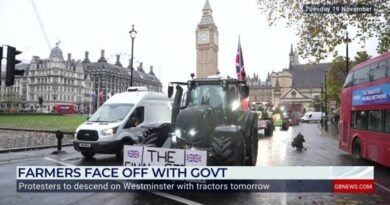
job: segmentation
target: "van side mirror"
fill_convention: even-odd
[[[242,98],[247,98],[249,95],[249,86],[247,85],[243,85],[245,86],[240,86],[239,88],[240,94]]]
[[[168,86],[168,98],[171,98],[173,94],[173,88],[174,90],[173,86]]]

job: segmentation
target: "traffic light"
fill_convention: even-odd
[[[14,81],[15,75],[23,75],[24,73],[24,69],[23,71],[17,70],[15,70],[15,65],[21,62],[21,61],[15,59],[16,55],[20,54],[23,52],[16,50],[16,48],[15,47],[7,46],[7,54],[6,73],[6,86],[10,86],[14,85]]]

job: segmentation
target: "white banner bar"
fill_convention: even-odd
[[[164,166],[142,167],[132,167],[116,166],[105,167],[97,166],[89,167],[85,166],[75,167],[53,166],[17,166],[16,175],[16,179],[39,180],[46,180],[57,179],[65,180],[69,179],[90,180],[88,179],[98,180],[102,179],[107,180],[315,180],[350,179],[374,179],[374,166],[283,166],[265,167],[261,166],[253,167],[204,167]]]

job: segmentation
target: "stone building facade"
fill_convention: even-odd
[[[90,78],[92,82],[92,92],[93,106],[95,109],[102,104],[111,96],[117,93],[126,91],[129,86],[130,88],[131,75],[130,62],[128,67],[123,67],[120,61],[120,57],[121,56],[117,55],[116,62],[115,64],[108,63],[105,57],[105,51],[101,49],[101,56],[97,62],[91,62],[89,58],[89,53],[87,50],[85,53],[85,58],[82,62],[84,68],[86,73]],[[137,68],[133,70],[133,86],[138,86],[147,87],[151,91],[158,92],[162,92],[162,84],[156,76],[153,70],[153,66],[150,67],[150,71],[148,73],[144,70],[142,61]]]
[[[268,103],[272,103],[272,97],[273,89],[271,83],[271,75],[269,74],[265,80],[266,81],[261,81],[261,80],[257,74],[254,74],[253,77],[248,76],[247,81],[247,83],[250,89],[249,96],[249,103],[253,104],[256,103],[264,103],[264,102]]]
[[[0,88],[0,112],[9,112],[7,111],[15,112],[22,109],[26,101],[27,91],[27,75],[26,73],[22,76],[15,75],[15,82],[14,86],[5,86],[5,78],[6,74],[5,71],[0,74],[2,75],[1,76],[0,81],[1,81]],[[21,70],[28,70],[29,68],[29,64],[25,63],[21,63],[16,65],[16,69]],[[5,66],[6,65],[2,65],[3,71],[5,67]]]
[[[23,63],[16,66],[17,69],[25,70],[24,76],[15,76],[15,86],[5,87],[5,71],[1,75],[0,96],[0,112],[19,111],[26,109],[40,110],[47,112],[52,111],[55,104],[73,104],[76,111],[82,111],[87,112],[95,110],[111,96],[117,93],[126,91],[130,84],[130,79],[131,73],[130,66],[123,67],[118,56],[115,64],[108,63],[104,56],[104,50],[101,51],[101,57],[95,62],[91,62],[89,58],[89,51],[85,52],[85,57],[83,61],[79,60],[73,60],[69,52],[66,61],[58,44],[51,50],[49,58],[43,59],[35,55],[29,64]],[[142,86],[147,87],[149,91],[162,92],[162,84],[156,76],[151,65],[149,72],[145,71],[141,62],[133,71],[133,86]],[[42,99],[42,105],[39,104],[40,98]]]
[[[325,72],[330,68],[330,63],[308,64],[301,64],[299,63],[297,51],[291,46],[291,49],[289,55],[289,67],[277,72],[273,72],[267,75],[266,81],[261,81],[258,75],[254,74],[253,77],[247,77],[247,83],[250,88],[250,98],[249,96],[250,103],[270,103],[275,107],[283,107],[290,111],[298,112],[302,113],[308,111],[321,111],[321,99],[325,77]]]
[[[68,58],[64,60],[62,52],[58,45],[52,49],[48,59],[41,59],[40,57],[34,56],[30,64],[27,75],[28,80],[27,93],[27,100],[26,102],[29,107],[36,109],[40,107],[52,111],[54,104],[59,103],[65,104],[70,103],[76,105],[75,110],[82,110],[87,109],[91,101],[90,94],[92,91],[92,84],[88,75],[85,74],[81,61],[76,61],[71,58],[71,53],[68,54]],[[42,98],[42,106],[39,105],[39,98]]]
[[[289,67],[279,72],[272,72],[271,79],[272,79],[273,95],[273,104],[277,106],[285,105],[288,109],[301,112],[312,111],[320,111],[321,107],[321,92],[323,89],[325,78],[325,72],[327,72],[331,63],[307,64],[299,64],[297,50],[293,51],[293,47],[291,45]]]

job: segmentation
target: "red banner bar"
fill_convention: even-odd
[[[353,180],[355,179],[350,180],[346,180],[342,179],[343,180],[333,180],[333,192],[340,193],[371,193],[375,192],[375,186],[374,181],[373,179],[365,180],[359,179]]]

